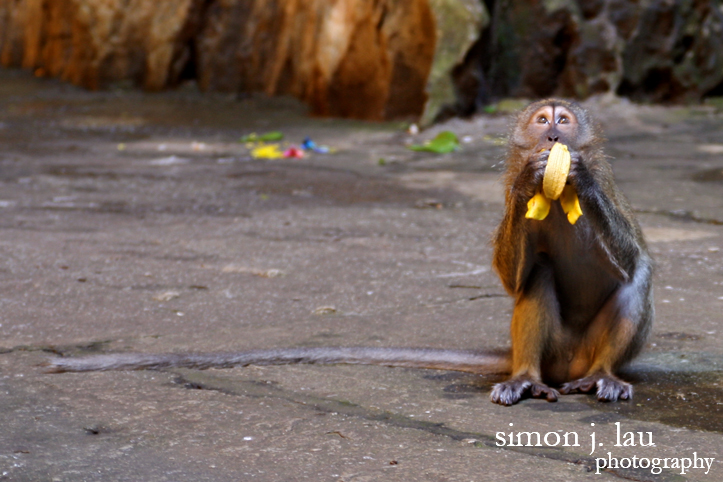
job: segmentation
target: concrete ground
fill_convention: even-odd
[[[190,370],[50,374],[40,365],[51,356],[129,351],[154,352],[218,351],[293,346],[389,346],[480,349],[507,347],[511,303],[491,268],[490,237],[502,211],[502,191],[498,182],[508,121],[504,115],[455,120],[412,137],[401,124],[374,124],[306,118],[302,107],[289,100],[200,95],[191,88],[155,95],[124,91],[93,93],[17,71],[0,72],[0,481],[509,481],[552,480],[723,481],[723,235],[723,114],[711,107],[683,108],[643,107],[601,98],[589,106],[602,119],[618,183],[634,205],[656,261],[656,323],[647,349],[625,374],[637,388],[633,401],[605,405],[586,395],[565,396],[556,403],[530,399],[510,408],[493,405],[487,398],[496,378],[451,372],[364,366],[266,366],[204,371]],[[246,133],[283,130],[287,141],[299,143],[306,135],[338,152],[284,160],[253,160],[239,138]],[[466,141],[461,151],[444,155],[411,152],[404,144],[427,139],[443,128],[454,131]],[[509,445],[509,432],[539,432],[543,443],[520,447]],[[598,471],[596,457],[620,458],[619,467]],[[556,442],[557,435],[570,437],[568,446]]]

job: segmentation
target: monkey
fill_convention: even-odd
[[[555,401],[560,394],[596,391],[597,398],[603,402],[632,398],[633,386],[617,377],[614,372],[640,352],[649,334],[653,320],[652,273],[653,264],[639,226],[626,199],[616,186],[611,166],[603,153],[599,128],[582,107],[575,103],[558,99],[547,99],[532,104],[519,114],[509,140],[505,177],[505,209],[503,218],[493,237],[493,266],[506,290],[514,299],[511,327],[511,378],[494,386],[490,396],[493,402],[505,405],[515,404],[525,395]],[[570,172],[567,181],[576,191],[583,214],[574,225],[569,223],[559,202],[553,202],[548,216],[542,221],[525,218],[527,203],[540,188],[551,147],[557,142],[567,145],[571,156]],[[545,383],[561,384],[559,392]]]
[[[509,140],[505,178],[505,208],[503,218],[493,237],[493,264],[507,292],[515,299],[511,327],[511,350],[500,352],[405,348],[341,347],[284,348],[238,352],[189,354],[177,353],[158,354],[118,353],[80,357],[58,357],[46,363],[52,372],[186,368],[223,368],[252,365],[311,364],[362,364],[460,371],[481,374],[506,374],[512,377],[494,386],[490,397],[493,402],[511,406],[526,396],[556,401],[560,393],[588,392],[597,387],[597,398],[604,402],[632,398],[632,386],[615,376],[615,371],[641,351],[652,322],[651,261],[639,227],[625,198],[614,184],[612,170],[601,150],[602,139],[587,112],[575,103],[550,98],[530,105],[518,115]],[[569,182],[577,191],[584,215],[574,226],[569,224],[557,202],[543,222],[525,219],[526,202],[539,190],[550,149],[556,141],[567,145],[572,156]],[[562,384],[559,391],[544,383]]]

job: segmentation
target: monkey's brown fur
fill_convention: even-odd
[[[512,373],[508,381],[495,385],[491,395],[493,402],[512,405],[526,395],[556,400],[559,393],[542,382],[563,383],[561,393],[588,392],[596,387],[598,399],[610,401],[632,397],[632,386],[615,377],[614,371],[639,352],[647,336],[653,316],[650,279],[652,266],[639,228],[626,201],[615,186],[611,169],[601,150],[601,138],[585,111],[575,104],[559,100],[547,100],[533,104],[520,114],[511,135],[507,163],[505,216],[495,235],[494,265],[506,289],[516,300],[512,323],[512,355],[447,350],[347,347],[290,348],[207,354],[155,354],[123,353],[74,358],[56,358],[49,363],[52,371],[79,371],[225,367],[261,364],[315,363],[326,364],[343,363],[397,366],[489,373]],[[572,161],[569,181],[577,191],[584,214],[574,226],[569,224],[558,202],[554,202],[550,214],[543,222],[524,218],[527,202],[539,188],[549,152],[555,138],[569,146]],[[537,124],[541,109],[549,111],[549,124]],[[570,122],[558,124],[554,113],[558,110]]]
[[[651,281],[652,265],[641,231],[625,198],[615,185],[612,170],[602,151],[600,134],[587,113],[578,104],[556,99],[535,102],[519,115],[510,138],[505,179],[506,193],[504,217],[494,236],[494,266],[507,290],[515,299],[511,328],[512,352],[512,371],[510,380],[494,386],[491,401],[506,405],[514,404],[526,395],[555,401],[560,393],[543,382],[562,383],[561,393],[597,391],[598,399],[606,401],[631,398],[632,386],[616,377],[615,370],[639,353],[649,333],[653,316]],[[525,218],[528,201],[540,188],[550,148],[556,142],[566,143],[571,154],[571,169],[568,181],[577,191],[583,214],[574,225],[570,224],[559,203],[554,201],[548,218],[542,221]]]

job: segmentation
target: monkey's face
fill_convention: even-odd
[[[536,150],[550,150],[556,141],[569,146],[577,137],[578,125],[578,120],[575,114],[570,110],[563,106],[552,104],[543,106],[533,112],[528,121],[527,128],[528,134],[531,141],[537,140]]]

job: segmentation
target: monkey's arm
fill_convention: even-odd
[[[584,161],[578,153],[572,155],[572,162],[569,180],[577,192],[584,216],[592,228],[609,264],[608,268],[621,281],[626,282],[632,279],[637,262],[644,250],[640,229],[635,222],[627,202],[614,184],[612,170],[607,162],[590,163]]]
[[[520,171],[514,174],[508,179],[505,206],[505,211],[503,219],[494,235],[494,246],[493,265],[508,293],[514,295],[520,291],[533,266],[534,254],[533,249],[534,243],[530,240],[529,223],[525,218],[527,203],[538,190],[543,178],[549,150],[527,160]]]
[[[71,372],[122,370],[160,370],[172,368],[192,368],[196,369],[227,368],[251,365],[319,364],[351,364],[374,365],[447,370],[477,373],[504,373],[509,371],[509,355],[491,352],[487,353],[462,350],[362,347],[313,347],[311,348],[288,348],[231,352],[189,354],[177,353],[155,354],[133,353],[118,353],[72,358],[60,357],[51,359],[47,364],[48,371],[56,373]]]
[[[531,260],[533,256],[531,243],[529,243],[527,230],[524,222],[513,221],[525,213],[520,214],[520,210],[513,207],[507,210],[502,221],[495,234],[494,244],[495,248],[493,259],[493,265],[501,280],[507,292],[512,295],[517,293],[530,273],[532,266]]]

